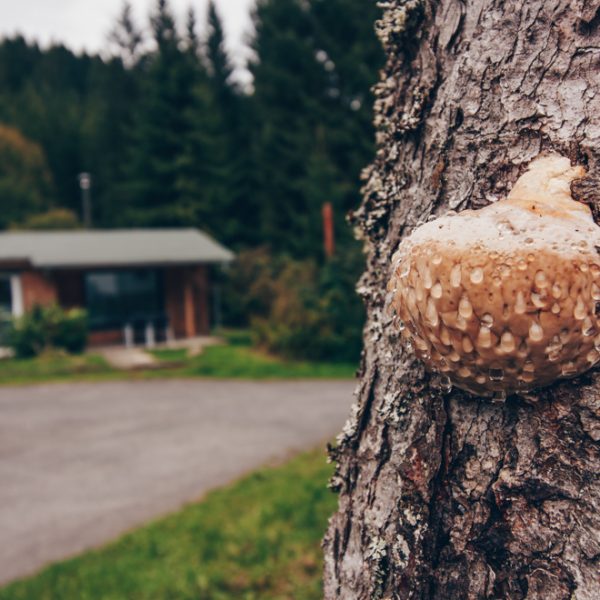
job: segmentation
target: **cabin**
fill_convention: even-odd
[[[6,232],[0,233],[0,312],[5,315],[20,316],[35,306],[56,303],[65,309],[79,307],[87,309],[89,324],[89,343],[93,345],[145,343],[149,345],[159,341],[208,335],[211,324],[211,268],[231,261],[234,256],[232,252],[201,231],[194,229],[122,229],[118,230],[85,230]]]

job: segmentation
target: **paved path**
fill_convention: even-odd
[[[319,444],[340,430],[351,406],[353,382],[258,382],[193,380],[59,384],[17,388],[0,388],[0,583],[30,573],[49,563],[107,541],[126,530],[198,498],[207,490],[225,483],[269,460],[286,457],[287,453]]]

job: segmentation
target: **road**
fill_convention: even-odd
[[[283,459],[292,452],[322,443],[340,430],[349,412],[354,384],[350,381],[308,381],[260,382],[201,380],[50,384],[41,386],[0,388],[0,584],[36,571],[44,565],[101,544],[138,525],[200,498],[206,491],[230,481],[268,461]]]

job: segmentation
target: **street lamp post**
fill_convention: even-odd
[[[86,228],[91,228],[92,224],[91,203],[91,185],[92,183],[91,174],[87,172],[83,172],[78,175],[79,183],[82,195],[82,203],[83,223]]]

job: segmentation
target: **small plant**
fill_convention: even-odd
[[[61,349],[71,353],[81,353],[85,348],[87,337],[87,316],[85,311],[81,309],[64,310],[55,304],[48,306],[35,306],[30,312],[13,320],[7,335],[8,342],[17,357],[22,358],[36,356],[48,349],[53,348]]]

